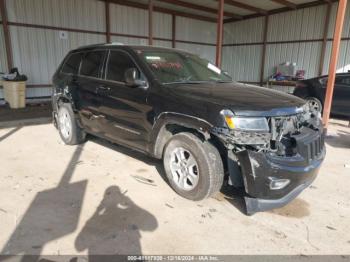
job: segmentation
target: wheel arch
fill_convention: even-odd
[[[57,128],[57,116],[60,106],[65,103],[69,103],[70,104],[73,111],[73,112],[77,118],[79,126],[82,127],[82,126],[76,105],[72,96],[70,93],[58,93],[54,95],[53,100],[53,112],[54,124]]]
[[[151,141],[153,141],[151,148],[151,154],[157,158],[161,160],[165,146],[172,136],[181,132],[188,132],[192,133],[196,135],[203,140],[207,140],[211,138],[210,132],[213,126],[207,121],[193,116],[176,113],[166,112],[168,113],[162,113],[157,119],[154,125],[151,135]]]
[[[57,110],[61,104],[64,103],[70,103],[74,112],[76,109],[75,104],[73,98],[69,95],[67,95],[61,94],[56,97],[56,104]]]

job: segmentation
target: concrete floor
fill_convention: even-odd
[[[350,196],[349,192],[350,178],[350,130],[346,122],[336,121],[331,125],[327,142],[327,158],[316,181],[295,200],[284,208],[247,217],[241,212],[242,202],[238,196],[231,193],[221,194],[217,197],[199,202],[191,202],[180,197],[172,191],[163,178],[163,172],[161,163],[140,154],[95,138],[80,146],[67,146],[62,143],[57,132],[51,124],[20,126],[0,129],[0,243],[1,254],[43,254],[47,255],[70,254],[201,254],[350,254]]]

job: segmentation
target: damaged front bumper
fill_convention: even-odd
[[[300,192],[309,186],[315,179],[322,162],[325,156],[324,137],[323,131],[316,131],[304,127],[300,134],[292,136],[296,143],[296,154],[292,156],[279,156],[271,152],[259,152],[251,150],[246,150],[236,153],[239,162],[245,190],[247,194],[245,198],[247,213],[252,214],[256,212],[268,210],[284,206],[298,196]],[[276,186],[276,182],[282,181],[281,186]],[[229,158],[228,161],[235,161]]]

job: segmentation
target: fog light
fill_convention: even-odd
[[[270,185],[269,185],[271,190],[277,190],[285,188],[290,182],[290,180],[288,179],[280,179],[272,177],[269,177],[270,181]]]

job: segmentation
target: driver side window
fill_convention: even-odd
[[[111,50],[110,53],[106,71],[106,80],[116,81],[119,82],[124,82],[125,84],[125,71],[131,68],[137,68],[137,67],[129,55],[124,52],[120,51],[115,51]]]

